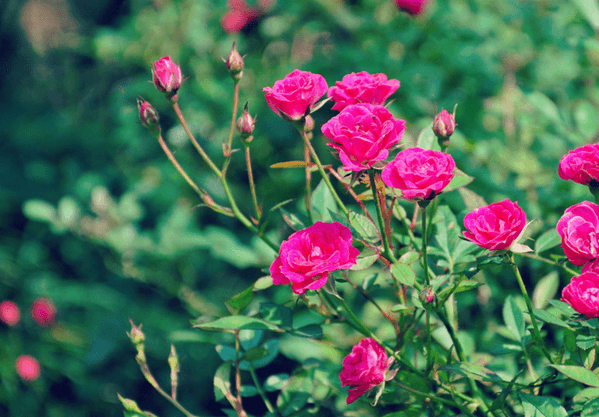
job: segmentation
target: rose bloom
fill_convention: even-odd
[[[413,15],[417,15],[422,12],[428,0],[395,0],[396,5],[399,9],[407,12]]]
[[[568,208],[558,222],[556,228],[562,240],[562,248],[569,261],[575,265],[582,265],[594,259],[599,257],[599,242],[598,238],[599,224],[599,206],[589,201],[584,201]]]
[[[11,301],[6,300],[0,303],[0,320],[10,326],[15,326],[20,320],[20,310],[17,304]]]
[[[589,185],[592,181],[599,182],[599,144],[587,144],[587,145],[571,150],[567,155],[563,156],[559,163],[558,172],[559,177],[564,180],[571,180],[577,183],[585,185]]]
[[[56,308],[54,304],[51,300],[44,298],[38,298],[32,303],[31,310],[31,315],[34,321],[40,325],[45,327],[51,324],[54,320],[56,312]]]
[[[518,205],[518,203],[506,199],[500,202],[481,207],[466,215],[464,219],[464,226],[469,230],[464,232],[464,237],[481,247],[491,250],[504,250],[509,248],[519,236],[526,224],[526,214]]]
[[[349,268],[356,264],[356,258],[359,253],[358,249],[352,247],[353,240],[349,229],[341,224],[336,222],[330,223],[318,222],[311,226],[294,233],[281,245],[279,255],[270,266],[270,271],[274,285],[291,284],[294,293],[301,294],[308,290],[315,290],[321,288],[327,281],[328,273],[341,269]]]
[[[369,390],[385,381],[391,379],[395,376],[396,372],[388,372],[390,366],[394,358],[388,358],[384,348],[371,338],[366,338],[359,342],[360,343],[352,348],[352,352],[344,358],[342,371],[339,376],[343,386],[350,386],[349,394],[347,400],[347,404],[351,403]]]
[[[175,64],[169,56],[166,56],[155,62],[152,69],[153,79],[153,83],[158,90],[164,93],[171,94],[175,94],[182,84],[182,74],[179,66]]]
[[[582,271],[583,275],[586,272],[594,272],[599,274],[599,260],[593,260],[583,265],[581,273]]]
[[[574,310],[590,319],[599,317],[599,274],[595,272],[583,272],[580,276],[576,276],[572,278],[570,283],[562,290],[562,301],[571,305]]]
[[[343,77],[342,81],[337,81],[335,86],[330,88],[327,95],[335,103],[332,108],[334,110],[342,110],[349,105],[353,104],[366,103],[376,105],[383,105],[388,98],[399,88],[400,82],[395,79],[388,80],[386,74],[369,74],[368,72],[362,71],[363,72],[347,74]]]
[[[392,162],[386,165],[382,173],[382,179],[385,184],[391,188],[400,189],[404,198],[412,200],[431,200],[437,195],[441,193],[454,177],[455,162],[451,156],[442,152],[430,150],[424,150],[420,148],[408,148],[398,153]]]
[[[401,141],[405,127],[405,121],[397,119],[382,105],[358,104],[346,107],[336,116],[323,125],[321,129],[324,135],[332,141],[326,144],[337,151],[345,171],[361,171],[372,167],[376,161],[383,160],[389,155],[389,149]]]
[[[288,75],[282,80],[276,81],[273,87],[264,87],[263,89],[267,103],[274,112],[281,117],[287,120],[297,121],[310,114],[315,104],[327,90],[328,86],[325,79],[320,75],[296,69]]]
[[[31,356],[27,355],[22,355],[17,358],[15,366],[17,372],[20,377],[24,380],[29,382],[34,381],[39,377],[41,370],[39,362]]]

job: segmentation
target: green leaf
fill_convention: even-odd
[[[261,347],[254,347],[245,352],[240,359],[247,361],[252,362],[259,360],[267,356],[268,352],[265,348]]]
[[[254,296],[254,286],[252,285],[242,292],[237,294],[224,303],[229,311],[232,315],[236,315],[240,313],[250,303]]]
[[[357,263],[350,268],[352,270],[362,270],[366,269],[375,263],[379,256],[378,252],[373,249],[365,248],[360,254],[357,258]]]
[[[567,411],[553,398],[527,394],[521,392],[519,393],[524,409],[525,417],[567,417],[568,415]]]
[[[537,309],[533,309],[533,313],[538,320],[551,324],[566,328],[571,328],[566,322],[552,314],[544,310]]]
[[[311,338],[321,338],[323,334],[323,331],[321,326],[317,324],[310,324],[293,330],[292,334],[302,337]]]
[[[349,217],[350,223],[360,237],[371,243],[375,243],[379,241],[380,237],[378,229],[374,223],[364,215],[354,212],[350,212]]]
[[[558,106],[548,97],[542,93],[538,91],[534,91],[525,95],[527,100],[535,107],[548,119],[555,123],[560,125],[562,124],[562,120],[560,115]]]
[[[329,212],[337,213],[338,209],[337,204],[330,190],[323,179],[312,193],[311,202],[311,206],[313,209],[313,220],[318,221],[331,222],[332,218]]]
[[[283,373],[271,375],[267,378],[264,384],[264,390],[268,392],[276,391],[281,390],[290,377],[289,374]]]
[[[365,290],[363,291],[368,291],[373,286],[376,281],[376,280],[378,277],[378,273],[373,273],[375,274],[370,274],[370,275],[366,277],[362,283],[362,288]]]
[[[476,193],[466,188],[463,187],[458,189],[458,191],[464,203],[469,211],[473,211],[478,208],[488,205],[484,199],[484,198],[480,196]]]
[[[254,291],[259,291],[270,287],[274,285],[272,279],[272,278],[269,274],[268,276],[264,276],[260,278],[254,283],[253,288]]]
[[[42,200],[33,199],[25,202],[22,209],[24,215],[30,219],[45,222],[51,223],[55,221],[57,217],[57,211],[54,206]]]
[[[416,261],[420,256],[419,252],[413,251],[409,251],[400,256],[399,261],[399,262],[404,264],[409,265]]]
[[[574,3],[578,8],[581,13],[589,23],[595,30],[595,31],[599,30],[599,5],[597,0],[574,0]]]
[[[257,369],[268,365],[275,359],[278,354],[279,350],[279,339],[270,339],[258,347],[251,350],[255,350],[255,358],[250,361],[246,360],[242,360],[239,365],[241,370],[250,370],[250,365],[255,369]]]
[[[213,380],[215,399],[219,401],[225,398],[226,393],[230,392],[231,388],[230,378],[231,362],[227,361],[218,367]]]
[[[478,288],[484,284],[476,281],[462,280],[452,292],[452,287],[447,287],[438,293],[438,298],[443,299],[448,296],[450,291],[453,293],[458,293]]]
[[[248,350],[253,348],[259,345],[265,332],[261,330],[241,330],[239,333],[239,339],[241,346],[244,350]]]
[[[259,310],[262,317],[269,322],[285,328],[291,328],[293,324],[293,317],[291,309],[285,306],[278,304],[265,302],[260,304]]]
[[[547,231],[537,238],[535,242],[535,252],[538,254],[557,246],[561,243],[561,238],[559,234],[555,228],[552,228]]]
[[[599,378],[596,374],[589,370],[585,368],[580,366],[568,365],[547,365],[553,367],[568,378],[572,379],[589,386],[595,387],[599,387]]]
[[[584,350],[587,350],[591,348],[595,345],[596,340],[597,340],[595,336],[577,335],[576,340],[576,345],[580,348]]]
[[[415,282],[415,274],[412,268],[409,266],[400,262],[392,264],[390,270],[392,275],[396,280],[402,284],[409,286],[413,286]]]
[[[559,283],[559,276],[556,271],[552,271],[544,277],[540,279],[535,288],[533,292],[532,299],[533,306],[538,309],[542,309],[546,307],[551,299],[556,295],[558,289]]]
[[[492,371],[482,365],[478,363],[472,363],[462,362],[460,363],[455,363],[444,365],[439,368],[439,371],[453,372],[464,376],[468,378],[480,381],[484,381],[497,382],[502,380],[499,376]]]
[[[454,171],[454,177],[444,190],[443,192],[449,192],[465,186],[472,182],[475,178],[466,174],[462,171],[456,168]]]
[[[227,316],[208,323],[198,323],[193,325],[194,328],[198,328],[202,330],[213,331],[220,331],[230,329],[269,330],[279,332],[285,331],[274,324],[264,320],[253,317],[239,316]]]
[[[436,137],[431,127],[432,126],[428,126],[421,131],[417,139],[416,146],[425,150],[433,149],[434,146],[437,142]]]
[[[577,313],[568,303],[558,300],[550,300],[549,302],[550,304],[558,309],[567,316],[569,317]]]
[[[226,362],[227,361],[234,361],[236,358],[236,351],[234,346],[220,344],[215,346],[215,349],[221,359]]]
[[[573,401],[576,402],[586,401],[599,397],[599,388],[585,388],[577,393],[573,398]]]
[[[512,296],[508,296],[504,304],[503,309],[503,318],[506,325],[511,331],[517,340],[522,342],[526,334],[524,318],[522,311],[518,306]]]
[[[599,416],[599,398],[596,398],[586,403],[581,412],[580,417],[594,417]]]

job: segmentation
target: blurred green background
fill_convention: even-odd
[[[220,165],[230,117],[232,82],[220,57],[226,57],[234,40],[246,60],[240,98],[258,118],[252,154],[259,198],[266,210],[303,192],[302,170],[272,170],[271,163],[302,158],[302,144],[296,132],[267,107],[261,91],[296,68],[322,74],[330,86],[349,72],[383,73],[402,82],[389,109],[407,122],[406,143],[413,142],[421,130],[430,127],[436,108],[452,109],[457,102],[457,127],[450,150],[460,169],[477,179],[468,187],[490,203],[506,198],[518,201],[534,224],[535,234],[552,228],[567,206],[591,197],[585,187],[559,180],[556,163],[568,150],[599,139],[598,105],[599,11],[596,0],[499,1],[495,0],[431,0],[423,14],[414,18],[397,10],[392,0],[278,0],[267,4],[239,33],[226,33],[220,22],[230,8],[224,0],[5,0],[0,3],[2,66],[0,89],[0,300],[14,300],[24,316],[14,329],[0,323],[0,416],[121,416],[117,392],[162,417],[181,414],[151,390],[134,360],[135,352],[126,335],[129,317],[145,327],[149,365],[162,385],[168,387],[168,352],[171,341],[178,349],[182,368],[179,397],[186,407],[197,415],[224,415],[213,398],[212,377],[221,361],[214,348],[218,335],[191,330],[189,320],[199,316],[227,314],[223,302],[261,277],[274,256],[235,220],[210,212],[176,173],[153,138],[139,124],[135,99],[141,95],[159,110],[165,138],[188,173],[220,203],[226,202],[219,183],[194,152],[167,101],[151,85],[150,64],[166,54],[180,64],[186,80],[180,92],[180,105],[200,143]],[[504,296],[518,291],[506,283],[499,270],[486,272],[487,293],[459,298],[460,317],[476,339],[480,322],[498,322]],[[252,213],[242,153],[235,154],[227,176],[246,215]],[[59,311],[51,328],[38,327],[27,313],[31,303],[38,295],[53,299]],[[42,363],[42,376],[32,384],[20,381],[13,368],[20,353],[34,356]],[[293,371],[300,357],[279,355],[259,376]],[[523,276],[531,287],[552,270],[541,263],[522,261]],[[272,212],[271,237],[278,242],[290,234],[278,211]],[[456,192],[444,198],[461,220],[467,211]],[[317,129],[314,142],[325,163],[339,164],[329,153]],[[328,104],[314,116],[318,127],[335,114]],[[287,288],[268,289],[262,299],[290,297]],[[265,406],[250,396],[247,410],[260,416]],[[560,275],[560,288],[570,279]],[[289,204],[301,208],[301,200]]]

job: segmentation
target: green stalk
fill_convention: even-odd
[[[276,414],[280,417],[280,414],[277,409],[274,408],[272,404],[267,397],[259,381],[255,370],[251,364],[249,366],[249,371],[255,386],[267,409],[271,413]]]
[[[552,364],[556,364],[550,353],[544,343],[538,327],[536,319],[534,315],[533,308],[531,301],[518,268],[515,263],[513,254],[510,254],[508,258],[509,259],[517,279],[521,292],[524,297],[530,317],[533,328],[532,336],[536,344],[540,348],[544,355]]]
[[[422,230],[423,242],[422,248],[423,254],[423,266],[425,279],[425,283],[428,287],[430,284],[430,279],[428,265],[427,248],[428,244],[427,221],[427,207],[422,207],[421,214],[422,226],[423,232]]]
[[[369,169],[368,172],[371,187],[373,195],[373,199],[375,204],[377,214],[378,224],[383,244],[383,255],[394,263],[397,261],[390,247],[389,241],[386,233],[382,211],[380,204],[382,203],[379,201],[376,183],[375,180],[375,174],[374,169]]]

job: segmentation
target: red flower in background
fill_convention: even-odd
[[[39,362],[31,356],[27,355],[22,355],[17,358],[15,366],[18,374],[23,380],[31,382],[35,380],[39,377],[41,370]]]
[[[19,322],[20,318],[20,310],[18,306],[14,302],[6,300],[0,303],[0,320],[10,326],[15,326]]]
[[[56,308],[54,303],[50,300],[45,298],[38,298],[32,303],[31,310],[31,314],[34,321],[40,325],[45,327],[51,324],[54,320],[56,312]]]
[[[417,15],[422,12],[428,0],[395,0],[396,5],[399,9],[407,12],[413,15]]]
[[[225,32],[230,33],[234,33],[239,32],[247,26],[256,22],[273,4],[275,0],[258,0],[258,8],[250,7],[245,0],[227,0],[227,6],[228,10],[221,19],[221,25]]]

